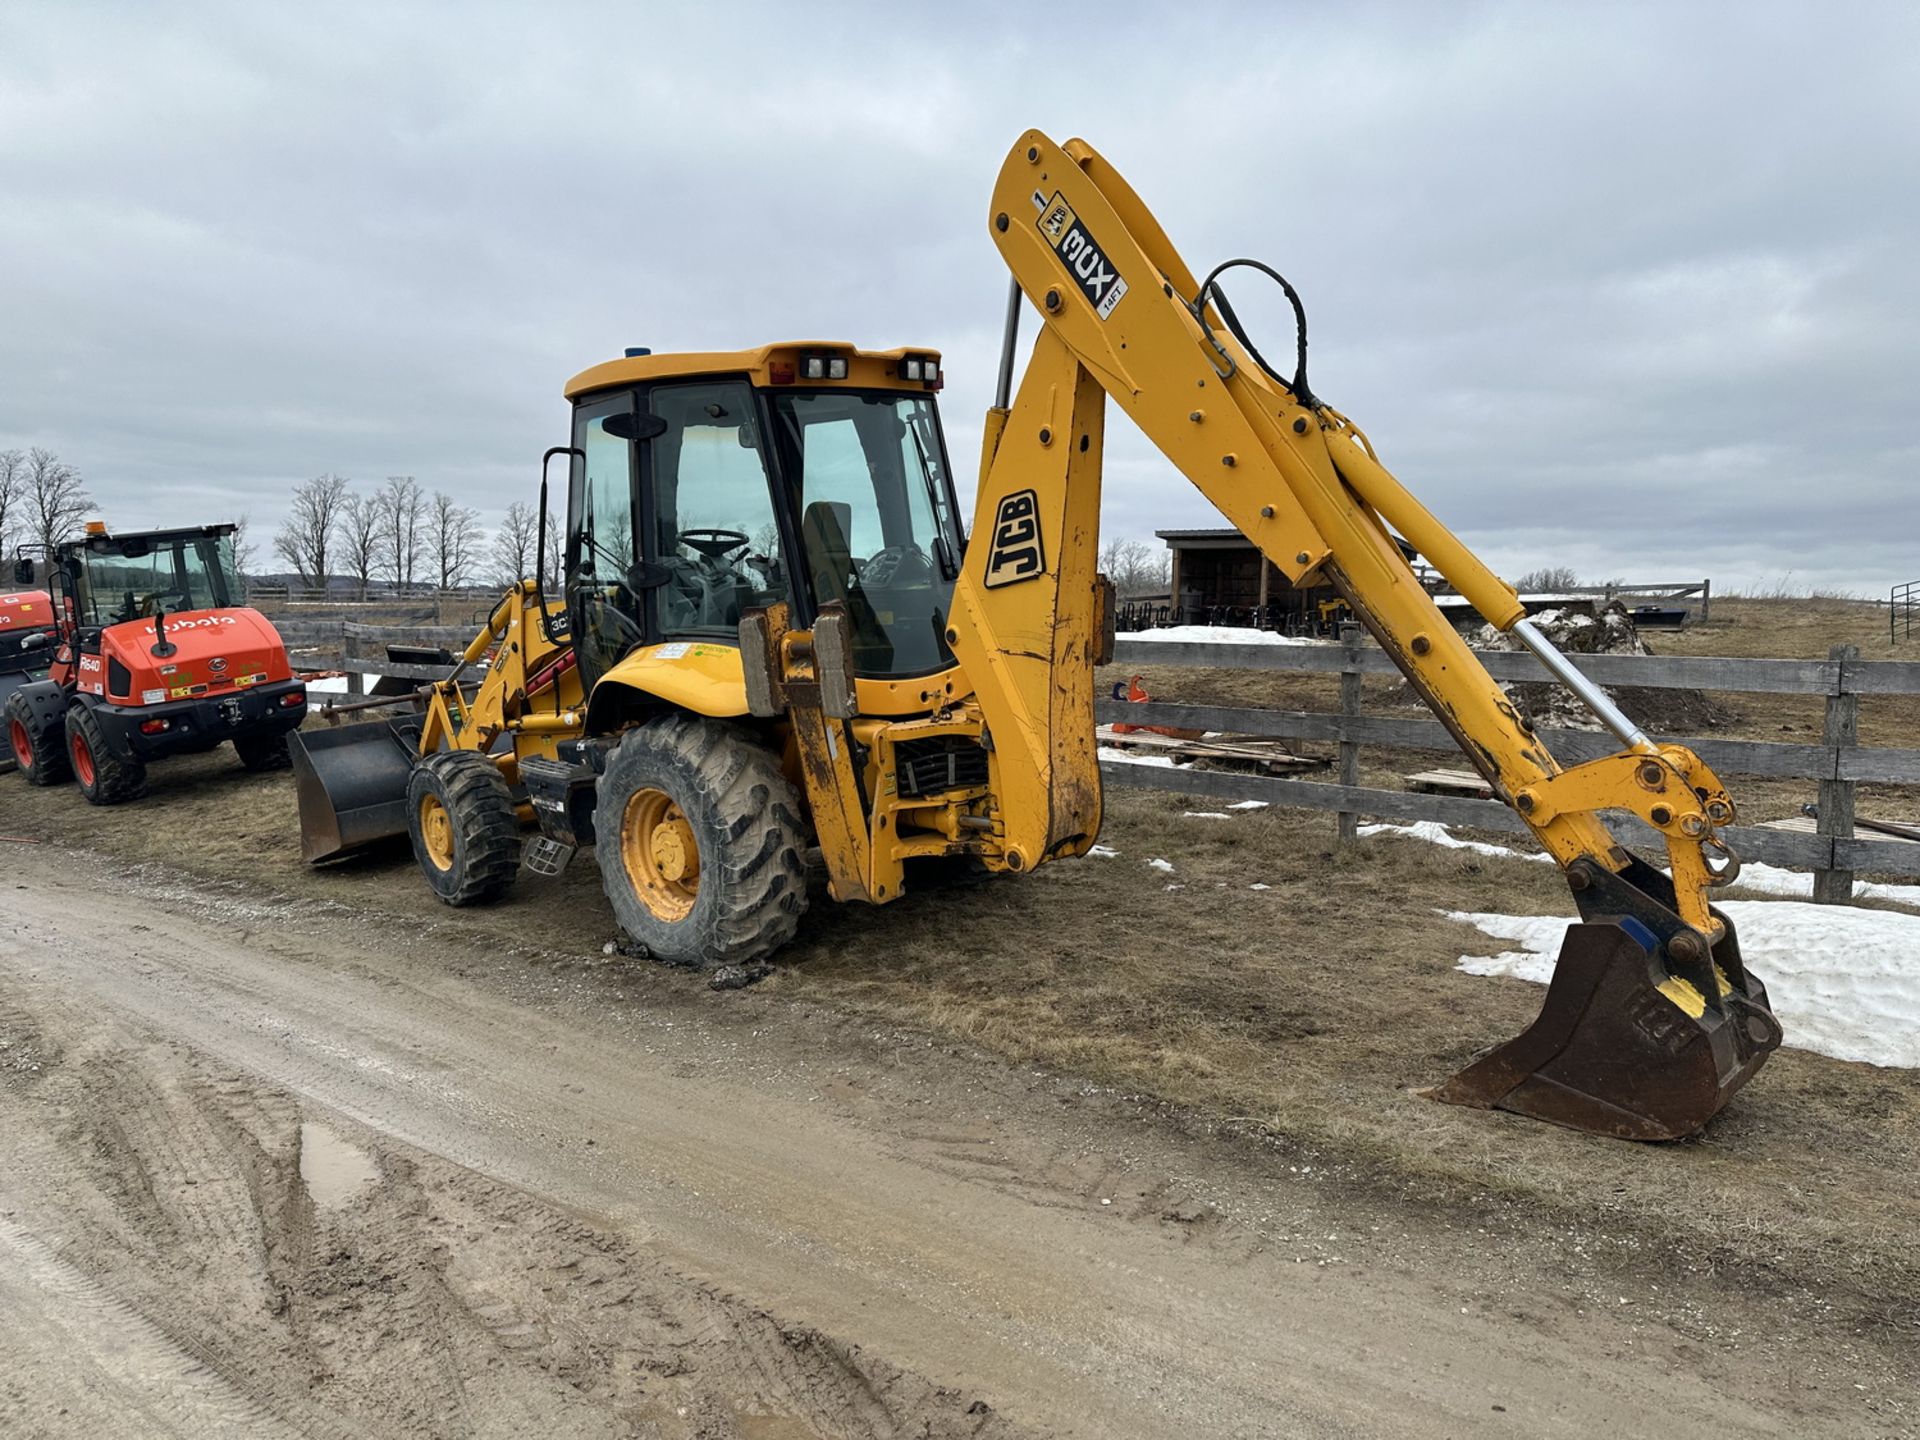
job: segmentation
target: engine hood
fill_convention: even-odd
[[[0,592],[0,632],[20,633],[49,628],[54,624],[50,594],[43,591],[23,591],[11,593]]]
[[[80,687],[116,703],[151,704],[231,691],[293,678],[285,646],[273,625],[260,613],[244,606],[182,612],[164,617],[164,634],[171,653],[153,654],[157,640],[154,620],[144,619],[111,626],[101,636],[100,656],[80,656]]]

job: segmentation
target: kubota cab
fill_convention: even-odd
[[[16,685],[4,703],[11,756],[29,783],[50,786],[72,775],[88,802],[107,805],[137,798],[145,791],[147,763],[167,756],[204,752],[230,741],[248,771],[274,770],[288,764],[286,736],[306,714],[306,685],[294,677],[281,636],[264,616],[241,603],[230,524],[113,535],[93,521],[83,536],[46,550],[52,621],[47,677]],[[23,551],[16,559],[15,584],[32,583],[35,561]]]

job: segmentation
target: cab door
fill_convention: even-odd
[[[572,638],[582,676],[589,688],[633,648],[647,641],[641,557],[638,547],[638,446],[634,442],[635,395],[629,391],[584,401],[575,408],[570,492],[568,549],[566,559],[567,596]]]

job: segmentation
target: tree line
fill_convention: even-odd
[[[81,533],[86,518],[98,509],[77,469],[49,450],[37,446],[27,450],[15,449],[0,450],[0,551],[10,557],[17,544],[52,547]]]
[[[536,507],[518,502],[509,507],[500,526],[490,536],[477,513],[443,491],[428,492],[411,476],[390,476],[373,489],[359,490],[349,478],[329,473],[304,481],[292,490],[287,518],[273,539],[273,552],[293,570],[305,588],[323,589],[337,576],[353,581],[363,594],[377,581],[397,588],[453,590],[480,583],[507,584],[532,573],[539,518]],[[548,574],[557,574],[560,550],[559,526],[548,518]]]

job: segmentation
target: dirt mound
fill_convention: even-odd
[[[1700,690],[1610,687],[1607,692],[1627,715],[1657,735],[1683,735],[1728,724],[1736,718],[1735,713]],[[1613,601],[1595,614],[1571,609],[1543,611],[1530,618],[1563,653],[1653,655],[1622,604]],[[1502,686],[1537,726],[1596,731],[1604,727],[1573,694],[1552,683],[1521,682]],[[1485,624],[1468,637],[1476,649],[1519,650],[1519,641]]]

